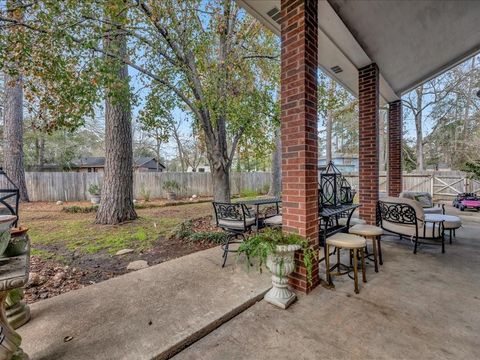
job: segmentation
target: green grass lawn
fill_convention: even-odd
[[[141,209],[137,210],[140,219],[115,226],[94,225],[95,213],[89,213],[70,214],[61,211],[62,207],[44,203],[32,203],[26,205],[21,209],[20,218],[21,225],[30,228],[29,233],[32,244],[32,254],[45,258],[57,257],[60,261],[63,252],[79,254],[93,254],[101,252],[112,254],[122,249],[129,248],[139,251],[148,250],[160,239],[168,236],[174,227],[186,220],[210,214],[211,204],[207,203],[192,204],[168,207]]]

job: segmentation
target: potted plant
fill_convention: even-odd
[[[163,188],[167,193],[167,198],[170,200],[175,200],[177,195],[176,192],[180,190],[180,186],[179,185],[176,181],[172,180],[168,180],[163,183]]]
[[[28,232],[28,228],[24,227],[17,227],[15,228],[11,228],[10,231],[11,236],[10,241],[4,253],[8,257],[12,257],[20,255],[24,253],[27,249],[28,244],[29,240],[27,232]]]
[[[91,203],[94,204],[99,204],[100,202],[100,198],[101,190],[98,184],[90,184],[88,191],[90,193],[91,197]]]
[[[272,288],[264,295],[264,300],[272,304],[285,309],[295,300],[296,294],[288,288],[288,276],[295,270],[294,252],[300,250],[303,252],[303,262],[307,272],[307,279],[310,284],[312,283],[312,271],[314,262],[317,257],[317,253],[308,242],[307,240],[298,235],[282,233],[282,230],[271,229],[267,229],[248,238],[241,243],[238,250],[239,254],[245,254],[248,264],[252,258],[257,260],[260,272],[265,264],[272,274]]]
[[[1,257],[4,253],[10,242],[11,238],[10,227],[11,229],[12,224],[17,218],[16,216],[12,215],[0,215],[0,255]]]

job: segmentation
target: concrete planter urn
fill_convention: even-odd
[[[23,300],[24,294],[23,289],[18,288],[10,291],[7,296],[5,300],[5,308],[7,319],[11,326],[16,329],[23,325],[29,321],[31,317],[29,305],[28,307]]]
[[[167,180],[163,183],[162,187],[165,192],[166,192],[168,201],[169,200],[176,200],[177,196],[177,193],[180,189],[180,185],[174,180]]]
[[[20,348],[21,342],[21,336],[17,334],[7,318],[6,305],[6,301],[8,297],[13,297],[9,293],[13,290],[21,288],[27,283],[29,272],[29,245],[27,244],[26,250],[21,255],[10,257],[3,257],[0,263],[0,328],[1,332],[0,341],[0,359],[7,359],[24,360],[29,358]],[[10,238],[10,229],[11,225],[17,218],[16,216],[6,215],[0,215],[0,233],[2,237],[4,236]],[[18,291],[12,295],[19,295]]]
[[[99,185],[97,184],[90,184],[88,191],[90,193],[91,197],[91,203],[94,204],[99,204],[101,199],[101,189]]]
[[[16,329],[28,322],[31,316],[29,306],[23,301],[24,297],[24,291],[20,288],[10,290],[5,300],[5,309],[7,318],[11,326]],[[27,247],[29,243],[28,233],[28,228],[24,227],[10,229],[11,235],[11,240],[4,254],[8,257],[13,257],[21,255],[28,251]]]
[[[100,194],[94,194],[96,195],[91,195],[91,203],[94,204],[99,204],[100,202],[101,197]]]
[[[264,300],[285,310],[296,298],[296,294],[288,287],[288,276],[295,270],[294,256],[294,252],[301,249],[300,245],[291,244],[293,245],[277,245],[274,253],[269,255],[267,259],[266,265],[272,274],[272,288],[264,295]]]

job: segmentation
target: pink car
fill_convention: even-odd
[[[453,202],[453,206],[463,211],[466,209],[475,209],[480,212],[480,200],[475,193],[464,193],[462,194],[458,195]]]

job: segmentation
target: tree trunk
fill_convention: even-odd
[[[43,171],[45,162],[45,139],[42,133],[38,140],[39,149],[38,147],[38,163],[37,161],[39,171]]]
[[[330,110],[327,111],[326,124],[326,163],[328,164],[332,159],[332,124],[333,126],[332,111]]]
[[[384,171],[386,170],[385,163],[386,165],[385,136],[386,138],[385,129],[385,118],[389,112],[385,111],[384,111],[380,114],[379,119],[379,169],[380,171]]]
[[[207,148],[207,156],[211,171],[213,190],[213,200],[217,202],[230,202],[231,198],[230,183],[230,168],[228,158],[226,154],[226,151],[221,144],[217,144]],[[213,151],[209,150],[213,147]]]
[[[117,83],[107,90],[105,105],[105,159],[104,180],[102,188],[100,205],[96,217],[96,223],[103,224],[116,224],[137,218],[133,202],[133,160],[131,114],[130,100],[128,96],[128,65],[110,60],[117,71]],[[110,51],[118,51],[120,58],[126,57],[126,38],[123,34],[106,36],[105,45]],[[117,93],[111,89],[119,89],[119,85],[125,90],[120,99]]]
[[[332,143],[333,121],[333,110],[329,104],[326,115],[326,165],[332,160]],[[331,79],[328,92],[328,97],[329,103],[335,95],[335,91],[336,83]]]
[[[415,114],[416,136],[416,158],[417,156],[416,164],[416,168],[421,171],[424,170],[423,142],[422,118],[423,94],[423,85],[415,89],[416,93],[417,101]]]
[[[181,171],[184,172],[186,171],[185,160],[183,147],[181,141],[180,135],[177,128],[173,124],[173,135],[177,145],[177,150],[180,162],[181,167]]]
[[[230,175],[228,170],[226,170],[222,167],[212,167],[211,171],[212,170],[213,194],[214,201],[219,202],[230,202],[231,197],[230,188]]]
[[[28,202],[29,200],[25,179],[23,147],[23,81],[21,76],[11,76],[6,74],[4,88],[5,95],[4,112],[4,170],[10,178],[19,189],[20,193],[20,200]]]
[[[281,164],[282,160],[281,137],[278,130],[275,133],[276,138],[275,145],[275,149],[272,154],[271,177],[270,187],[268,195],[278,197],[280,197],[281,193]]]

